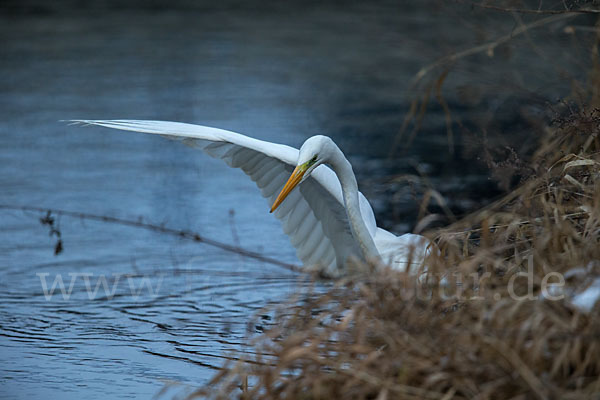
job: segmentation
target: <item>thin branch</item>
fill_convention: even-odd
[[[197,233],[190,231],[176,229],[144,222],[88,213],[64,210],[30,206],[21,206],[0,204],[0,209],[6,210],[23,211],[30,211],[54,214],[74,218],[112,223],[131,227],[140,228],[171,235],[201,243],[257,260],[284,268],[288,270],[296,272],[301,271],[298,266],[280,261],[276,259],[236,246],[229,245],[215,240],[206,238]]]
[[[531,9],[509,8],[474,2],[467,2],[459,0],[460,3],[465,3],[477,7],[497,11],[511,13],[534,14],[543,15],[572,14],[599,14],[600,10],[587,8],[575,9],[553,10],[539,10]]]
[[[419,81],[433,70],[441,66],[478,53],[485,52],[491,52],[500,45],[511,40],[516,37],[532,29],[554,22],[574,17],[576,13],[562,13],[559,15],[555,15],[538,20],[528,24],[520,26],[509,34],[502,36],[498,39],[445,56],[426,66],[421,68],[414,77],[411,83],[410,87],[415,87]]]

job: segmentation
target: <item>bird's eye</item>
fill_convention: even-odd
[[[306,162],[306,168],[311,168],[317,161],[318,155],[314,155],[310,160]]]

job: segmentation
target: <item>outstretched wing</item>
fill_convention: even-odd
[[[359,256],[359,247],[352,235],[343,202],[341,186],[334,172],[328,166],[320,165],[297,189],[292,192],[274,213],[282,223],[284,231],[290,238],[299,258],[305,266],[317,265],[329,276],[338,276],[344,273],[341,267],[349,255]],[[213,157],[222,159],[231,167],[240,168],[255,182],[271,206],[275,200],[277,195],[291,174],[298,158],[298,150],[289,146],[262,141],[229,131],[191,124],[161,121],[121,120],[76,120],[75,122],[102,126],[109,128],[155,134],[179,140],[186,144],[203,150]],[[371,234],[375,236],[376,226],[372,209],[363,195],[359,193],[362,215]]]

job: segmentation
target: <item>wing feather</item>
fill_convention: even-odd
[[[281,220],[283,216],[287,215],[287,217],[283,224],[284,231],[288,235],[286,227],[288,223],[292,220],[295,213],[295,209],[303,205],[302,197],[298,194],[291,196],[291,193],[286,200],[275,211],[275,216]],[[280,188],[283,186],[275,185],[274,188]],[[273,181],[273,184],[278,182]]]
[[[327,244],[322,241],[317,243],[315,247],[312,251],[311,254],[308,259],[308,263],[311,264],[315,263],[322,259],[323,255],[324,255],[328,248]]]
[[[289,218],[287,219],[283,225],[284,231],[288,236],[297,229],[302,221],[304,220],[310,211],[309,205],[304,201],[296,205],[294,212],[290,214]],[[293,191],[288,197],[295,194],[294,198],[299,198],[302,196],[297,191]],[[283,202],[280,207],[284,205]]]
[[[250,150],[246,150],[252,153],[252,156],[249,157],[248,161],[245,165],[239,166],[247,175],[251,175],[252,172],[257,165],[264,159],[264,155],[261,154],[261,153]]]
[[[304,218],[296,230],[290,234],[291,242],[294,247],[299,250],[306,241],[312,231],[316,229],[317,220],[310,211],[306,218]]]

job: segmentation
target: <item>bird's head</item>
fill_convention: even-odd
[[[320,135],[316,135],[309,138],[304,142],[300,149],[296,167],[275,201],[272,206],[270,212],[276,211],[276,209],[296,186],[308,178],[314,170],[319,165],[327,162],[332,152],[332,145],[335,146],[329,137]]]

